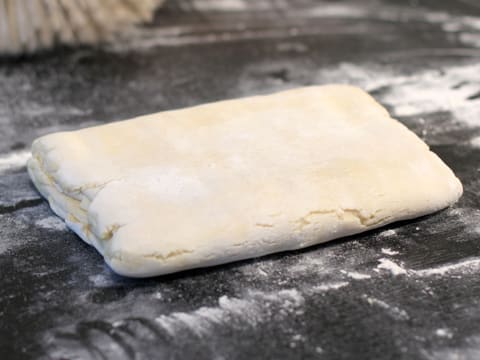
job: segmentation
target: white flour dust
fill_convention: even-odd
[[[480,136],[479,136],[477,137],[476,137],[470,140],[470,143],[473,147],[480,148]]]
[[[316,272],[320,272],[320,271],[324,274],[333,270],[329,266],[328,260],[329,254],[328,252],[322,252],[320,257],[318,253],[312,254],[306,254],[300,258],[298,260],[295,264],[293,264],[288,268],[288,272],[294,274],[303,274]]]
[[[480,334],[467,337],[462,335],[462,340],[460,344],[455,344],[441,348],[436,348],[428,353],[426,351],[425,355],[426,355],[425,359],[430,360],[475,360],[480,359]]]
[[[395,306],[392,306],[386,303],[385,301],[371,297],[367,296],[364,296],[364,297],[370,305],[378,307],[385,310],[390,316],[397,320],[407,320],[410,318],[407,312],[406,311]]]
[[[381,252],[384,254],[392,256],[394,255],[398,255],[400,253],[397,251],[392,250],[389,248],[383,248],[382,247]]]
[[[480,234],[480,209],[470,208],[463,208],[455,207],[447,210],[448,215],[453,218],[448,221],[452,222],[459,223],[465,226],[465,230],[470,233],[476,234]],[[471,191],[480,191],[480,181],[477,181],[471,184],[470,187]]]
[[[29,102],[28,106],[24,105],[18,109],[18,113],[19,113],[30,118],[46,116],[51,116],[53,115],[57,117],[76,116],[81,116],[90,115],[92,111],[88,109],[84,110],[76,107],[70,106],[57,107],[48,105],[44,105],[40,103]]]
[[[311,292],[315,293],[328,291],[331,290],[337,290],[346,286],[350,284],[347,282],[334,282],[332,283],[327,283],[314,286],[311,288]]]
[[[480,48],[480,35],[478,32],[474,33],[467,32],[463,32],[458,35],[461,42],[462,42],[467,45]]]
[[[61,219],[56,216],[52,216],[36,221],[35,224],[37,226],[45,229],[49,229],[53,230],[62,231],[66,230],[67,228],[65,224]]]
[[[396,234],[396,231],[392,229],[390,229],[388,230],[382,231],[379,235],[383,237],[388,237],[392,236]]]
[[[202,307],[190,312],[176,312],[166,315],[160,315],[155,320],[166,332],[173,336],[179,332],[190,331],[197,336],[201,337],[210,333],[216,326],[231,322],[235,320],[239,320],[248,325],[253,326],[263,321],[267,315],[274,311],[283,316],[303,313],[304,297],[297,289],[285,289],[277,292],[267,293],[252,291],[244,299],[223,296],[218,299],[218,305],[213,307]]]
[[[291,337],[291,340],[289,344],[290,348],[295,348],[301,344],[299,343],[305,342],[306,338],[302,335],[300,334],[296,334]]]
[[[399,74],[387,66],[369,65],[360,66],[348,63],[343,63],[338,66],[332,67],[320,71],[317,78],[319,83],[346,83],[359,86],[368,91],[382,90],[376,97],[380,102],[390,107],[394,116],[420,116],[424,114],[445,111],[452,113],[456,121],[466,126],[480,126],[480,96],[476,97],[480,90],[479,84],[480,80],[480,64],[475,64],[463,66],[448,66],[435,70],[426,70],[405,76]]]
[[[373,270],[377,272],[381,270],[389,271],[393,276],[402,275],[420,277],[440,276],[449,274],[458,275],[480,272],[480,258],[474,257],[476,258],[469,258],[457,263],[447,264],[435,267],[417,270],[407,269],[402,265],[395,262],[389,259],[383,258],[379,259],[380,264]]]
[[[473,259],[468,259],[457,263],[444,265],[427,269],[419,270],[414,271],[415,274],[419,276],[425,276],[444,275],[448,273],[462,273],[475,272],[480,270],[480,258],[471,258]]]
[[[103,274],[96,274],[98,275],[93,275],[89,276],[89,280],[94,286],[95,287],[101,288],[106,287],[115,286],[116,282],[107,275]]]
[[[453,334],[451,330],[447,328],[440,328],[436,330],[435,333],[438,337],[452,338],[453,336]]]
[[[18,234],[26,232],[28,225],[20,218],[13,217],[9,214],[0,214],[0,223],[3,225],[0,228],[0,255],[15,248],[17,246],[23,245],[29,241],[33,239],[31,236],[18,236]]]
[[[405,268],[391,260],[384,258],[377,260],[381,263],[376,267],[375,271],[379,271],[380,269],[388,271],[393,275],[395,276],[400,275],[405,275],[407,274],[407,270]]]
[[[153,294],[153,298],[157,300],[163,300],[163,294],[159,291],[158,291]]]
[[[3,171],[14,168],[17,168],[25,166],[27,161],[30,156],[30,151],[22,150],[23,151],[14,152],[2,155],[0,155],[0,172]]]
[[[428,142],[432,144],[448,142],[443,135],[456,130],[480,127],[480,71],[480,64],[450,65],[436,66],[434,70],[419,70],[407,74],[391,65],[382,65],[370,63],[353,64],[345,62],[319,69],[307,68],[301,64],[294,64],[283,61],[259,63],[246,68],[233,95],[264,94],[310,84],[318,85],[336,83],[357,86],[371,93],[381,104],[386,106],[393,117],[404,117],[418,126],[415,130],[423,137],[428,137]],[[285,81],[269,76],[280,71],[287,73],[289,80]]]
[[[355,280],[361,280],[370,279],[371,277],[371,275],[361,273],[353,271],[349,271],[341,270],[341,274],[342,273]]]

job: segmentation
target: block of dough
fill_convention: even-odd
[[[82,239],[96,248],[115,272],[130,277],[145,277],[219,264],[312,245],[379,227],[395,221],[413,218],[440,210],[454,203],[462,195],[462,185],[452,172],[416,135],[390,116],[371,96],[357,88],[344,85],[326,85],[295,89],[274,94],[219,102],[178,110],[163,112],[76,131],[55,133],[37,139],[32,145],[32,156],[28,163],[29,174],[40,193],[48,199],[51,207]]]

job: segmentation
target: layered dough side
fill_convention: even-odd
[[[84,192],[87,189],[76,189],[73,191],[68,191],[56,182],[53,175],[45,170],[43,158],[45,154],[39,153],[34,153],[32,158],[28,162],[27,168],[30,176],[38,191],[47,199],[52,210],[65,221],[68,227],[89,244],[94,246],[98,251],[102,252],[100,239],[96,235],[91,232],[88,216],[88,210],[91,200]],[[102,185],[89,187],[90,191],[100,189]]]
[[[122,275],[137,277],[153,276],[192,268],[209,266],[287,250],[297,249],[382,226],[392,222],[421,216],[441,209],[453,203],[461,196],[462,186],[449,168],[415,135],[395,120],[365,92],[349,86],[332,85],[298,89],[271,95],[214,103],[192,108],[155,114],[122,122],[71,132],[48,135],[37,140],[32,147],[32,157],[28,163],[28,171],[35,185],[57,215],[86,242],[94,246],[113,270]]]

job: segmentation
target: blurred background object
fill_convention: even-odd
[[[156,8],[165,0],[0,0],[0,53],[9,54],[31,53],[38,50],[50,48],[58,44],[93,44],[108,39],[118,31],[136,23],[150,21]]]

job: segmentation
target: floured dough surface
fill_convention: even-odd
[[[449,206],[461,196],[462,185],[449,168],[418,137],[397,121],[390,118],[386,110],[359,88],[341,85],[328,85],[295,89],[270,95],[225,101],[179,110],[164,112],[77,131],[56,133],[39,138],[34,142],[28,168],[32,180],[53,209],[82,239],[96,248],[114,271],[125,276],[142,277],[164,274],[192,268],[209,266],[291,249],[297,249],[378,227],[395,221],[417,217]]]

